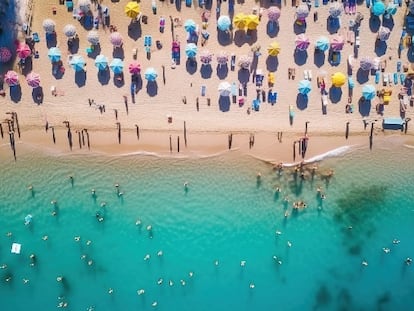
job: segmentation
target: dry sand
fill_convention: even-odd
[[[258,42],[262,48],[257,67],[265,73],[264,88],[267,92],[267,46],[274,41],[279,42],[282,48],[275,73],[276,80],[273,89],[279,93],[276,105],[262,103],[259,111],[248,114],[247,109],[256,95],[256,88],[250,77],[245,105],[231,104],[229,111],[223,112],[219,110],[217,86],[221,81],[238,82],[238,66],[222,80],[216,74],[216,62],[214,56],[211,78],[204,79],[200,72],[201,64],[198,58],[195,72],[187,72],[185,50],[187,36],[183,27],[175,27],[175,33],[181,43],[181,65],[171,69],[171,36],[169,16],[181,18],[182,22],[189,18],[193,19],[201,26],[201,9],[196,6],[188,8],[183,1],[181,11],[168,1],[157,1],[157,15],[152,14],[150,1],[141,1],[142,13],[148,16],[148,24],[142,24],[142,34],[136,41],[128,36],[129,19],[124,14],[125,1],[113,2],[106,0],[102,3],[110,8],[111,22],[124,37],[125,85],[120,88],[114,85],[112,72],[108,84],[102,85],[98,79],[98,71],[94,65],[94,59],[87,56],[85,50],[89,45],[86,39],[87,32],[64,6],[53,0],[34,1],[32,29],[40,34],[41,42],[35,45],[41,57],[33,60],[33,70],[41,75],[41,84],[45,94],[44,101],[40,106],[33,103],[32,92],[21,75],[22,99],[17,103],[11,102],[9,94],[0,99],[0,116],[12,110],[17,112],[23,136],[18,142],[65,152],[69,150],[63,121],[70,120],[74,139],[73,152],[80,152],[77,142],[76,130],[87,128],[91,136],[92,151],[113,153],[148,152],[169,154],[169,136],[173,142],[173,155],[177,155],[177,136],[180,136],[181,155],[206,155],[219,153],[228,150],[228,134],[233,133],[233,148],[237,148],[263,159],[275,161],[292,161],[292,143],[304,134],[305,122],[309,121],[309,132],[310,140],[307,158],[344,145],[368,145],[369,125],[365,131],[363,118],[357,109],[363,86],[357,82],[356,73],[360,63],[357,59],[353,74],[355,85],[353,98],[354,114],[345,114],[345,106],[348,100],[348,85],[342,87],[342,97],[338,103],[328,103],[326,115],[322,113],[321,96],[317,87],[316,76],[323,70],[329,75],[338,71],[347,73],[347,57],[353,53],[353,46],[347,42],[343,51],[341,65],[333,67],[329,64],[326,53],[325,64],[319,68],[314,64],[314,43],[321,34],[331,38],[326,28],[329,5],[312,8],[308,20],[306,34],[311,42],[306,63],[299,66],[294,62],[294,25],[295,7],[282,3],[279,34],[273,38],[266,34],[267,16],[265,11],[258,29],[256,42],[246,42],[239,46],[232,42],[219,44],[215,15],[216,1],[214,1],[208,28],[210,38],[204,48],[199,45],[199,52],[205,49],[217,54],[220,50],[236,54],[237,58],[243,55],[252,55],[251,46]],[[86,84],[79,87],[75,82],[75,73],[68,64],[67,40],[62,31],[64,26],[69,23],[76,25],[80,40],[79,54],[87,60]],[[47,48],[42,23],[45,18],[52,18],[57,24],[56,28],[58,44],[63,54],[62,58],[66,71],[62,79],[55,79],[52,74],[52,66],[47,56]],[[406,8],[405,3],[394,17],[394,28],[389,39],[386,54],[380,58],[387,61],[386,73],[396,72],[397,50]],[[356,8],[366,16],[361,25],[359,56],[376,56],[374,50],[376,35],[369,28],[369,9],[363,4]],[[126,66],[132,61],[132,48],[138,48],[138,61],[141,65],[143,84],[136,97],[136,104],[131,104],[130,79]],[[301,110],[296,107],[297,88],[305,70],[313,70],[312,88],[307,107]],[[153,67],[158,71],[157,94],[151,97],[147,92],[143,73],[147,67]],[[113,48],[109,41],[109,29],[99,27],[102,54],[112,59]],[[385,109],[384,116],[400,116],[397,96],[400,86],[393,86],[392,102]],[[259,2],[247,0],[242,4],[235,4],[235,12],[251,13],[253,8],[259,6]],[[383,135],[380,130],[382,117],[375,112],[375,98],[367,122],[377,120],[375,134]],[[153,44],[150,61],[146,57],[143,41],[144,35],[153,35]],[[44,128],[46,120],[56,128],[57,144],[53,146],[50,130],[46,135]],[[342,14],[340,34],[346,34],[349,21],[356,16]],[[119,146],[114,109],[118,109],[118,120],[122,127],[122,140]],[[88,97],[105,106],[106,113],[101,114],[98,109],[88,104]],[[289,105],[294,105],[296,113],[293,124],[289,124]],[[165,33],[160,33],[158,26],[161,15],[166,18]],[[288,67],[296,68],[296,80],[288,80]],[[344,140],[346,122],[350,122],[350,140]],[[184,147],[183,126],[186,120],[188,145]],[[249,150],[249,134],[255,134],[255,145]],[[161,79],[161,68],[164,64],[166,72],[166,85]],[[128,96],[129,114],[125,110],[123,95]],[[401,62],[408,63],[407,50],[403,50]],[[140,140],[136,139],[135,124],[140,126]],[[227,2],[222,3],[221,14],[227,14]],[[277,132],[283,132],[283,143],[277,142]],[[50,87],[56,86],[58,96],[51,96]],[[155,40],[160,40],[163,46],[159,51],[155,46]],[[206,86],[206,96],[202,97],[200,91],[202,85]],[[317,9],[319,21],[313,22],[313,13]],[[413,117],[411,106],[405,117]],[[52,16],[52,7],[57,7],[57,14]],[[369,83],[374,85],[374,76],[369,76]],[[167,115],[172,117],[172,123],[167,123]],[[262,6],[269,7],[268,1],[263,1]],[[187,104],[182,103],[183,96],[187,97]],[[199,97],[199,112],[195,107]],[[207,98],[211,98],[211,105],[207,106]],[[6,136],[2,150],[6,151]]]

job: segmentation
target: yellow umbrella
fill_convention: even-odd
[[[246,26],[248,30],[255,30],[259,24],[259,19],[258,15],[252,14],[248,14],[246,18]]]
[[[267,50],[268,50],[268,54],[271,56],[277,56],[280,52],[280,46],[278,42],[274,42],[270,44]]]
[[[140,11],[140,7],[138,3],[134,1],[129,1],[125,7],[125,14],[129,17],[133,19],[137,18],[138,15]]]
[[[340,72],[337,72],[332,75],[331,79],[333,86],[338,87],[340,87],[345,84],[347,78],[344,74]]]
[[[234,25],[239,29],[244,29],[246,26],[246,15],[243,13],[239,13],[234,16],[233,21]]]

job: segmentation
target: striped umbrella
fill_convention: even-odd
[[[367,84],[369,85],[364,85],[362,91],[362,96],[367,100],[371,100],[375,98],[376,94],[376,90],[374,86]]]
[[[40,86],[40,75],[36,73],[32,72],[31,72],[26,76],[26,80],[29,86],[33,88],[36,88]]]
[[[308,17],[309,13],[309,9],[307,5],[306,4],[302,4],[298,6],[296,10],[296,15],[297,19],[306,19]]]
[[[82,12],[86,12],[85,13],[90,11],[91,3],[91,1],[89,0],[78,0],[78,4],[77,2],[79,8]]]
[[[226,65],[229,60],[229,56],[228,55],[225,51],[221,51],[217,54],[216,59],[218,64],[221,65]]]
[[[371,10],[372,14],[376,16],[380,16],[385,13],[386,8],[384,3],[383,2],[378,0],[374,4],[371,8]]]
[[[29,46],[27,44],[20,42],[17,47],[16,51],[17,55],[20,59],[25,59],[31,55],[31,50]]]
[[[190,19],[186,20],[184,24],[184,28],[187,32],[191,33],[195,31],[196,29],[196,24],[193,19]]]
[[[207,65],[211,63],[213,55],[209,50],[202,50],[200,54],[200,59],[201,63]]]
[[[244,69],[249,69],[251,65],[252,61],[251,57],[250,57],[246,55],[242,55],[241,57],[240,55],[239,61],[238,63],[241,68]]]
[[[10,50],[8,48],[4,47],[0,47],[0,63],[7,63],[12,58],[12,54]]]
[[[60,49],[56,47],[51,47],[48,52],[48,56],[51,62],[56,62],[60,61],[61,57],[61,53]]]
[[[309,40],[305,34],[300,34],[296,37],[295,42],[296,48],[301,51],[305,51],[309,46],[310,45],[310,41]]]
[[[391,32],[389,28],[382,26],[380,26],[378,33],[378,39],[381,41],[387,41],[389,39],[390,35]]]
[[[156,71],[153,67],[148,67],[150,68],[147,68],[144,74],[145,79],[149,81],[150,82],[154,82],[158,76],[157,72]]]
[[[374,66],[374,61],[370,58],[366,56],[364,57],[362,57],[360,61],[360,68],[365,71],[367,71],[371,70]]]
[[[330,17],[335,18],[339,18],[343,11],[343,5],[341,3],[335,2],[337,3],[332,4],[329,9],[329,13]]]
[[[111,44],[115,47],[119,47],[122,46],[123,42],[123,38],[121,34],[118,32],[112,32],[110,36],[110,40]]]
[[[341,51],[343,48],[345,43],[344,38],[344,37],[340,35],[335,35],[331,40],[331,45],[330,45],[332,50],[335,51]]]
[[[303,95],[307,95],[311,90],[311,84],[309,80],[301,80],[298,85],[298,89],[299,93]]]
[[[319,50],[323,51],[324,52],[328,50],[330,46],[329,39],[326,37],[322,36],[318,38],[315,44],[315,47]]]
[[[18,74],[14,71],[8,70],[4,77],[4,81],[10,86],[14,86],[19,84]]]
[[[111,62],[109,66],[110,68],[114,73],[115,74],[121,74],[123,72],[124,64],[122,60],[118,58],[114,58]]]
[[[137,62],[133,62],[131,63],[130,63],[128,67],[129,71],[129,73],[134,74],[139,74],[141,71],[141,67],[139,63]]]
[[[78,55],[74,55],[76,56],[73,56],[71,61],[70,62],[71,67],[77,72],[85,70],[84,69],[84,67],[86,63],[82,56]]]
[[[193,43],[188,43],[185,48],[185,52],[188,58],[194,58],[196,55],[198,50],[197,45],[196,45]]]

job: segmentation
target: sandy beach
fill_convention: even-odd
[[[33,58],[32,70],[40,75],[44,98],[41,104],[34,103],[32,92],[23,75],[19,75],[22,97],[16,102],[11,101],[8,86],[4,84],[6,96],[0,98],[0,115],[6,117],[6,112],[15,111],[18,115],[22,136],[16,143],[32,145],[60,152],[69,152],[64,121],[69,121],[73,135],[73,152],[88,152],[84,145],[79,149],[77,132],[87,128],[91,139],[91,151],[119,154],[144,152],[178,156],[178,135],[180,139],[180,155],[212,155],[229,150],[228,138],[231,133],[234,137],[231,148],[241,150],[265,160],[292,162],[292,143],[305,135],[305,122],[308,122],[309,146],[306,159],[345,145],[359,145],[368,147],[371,122],[375,122],[375,136],[384,136],[382,129],[382,117],[400,117],[399,93],[402,84],[388,86],[392,91],[391,100],[381,115],[376,112],[377,97],[371,101],[370,108],[362,113],[358,104],[364,84],[373,84],[379,91],[383,86],[374,82],[375,76],[369,74],[368,81],[360,83],[357,76],[360,57],[379,57],[386,66],[384,73],[390,74],[396,72],[397,62],[409,65],[406,48],[398,59],[398,49],[406,8],[404,3],[393,17],[393,26],[386,50],[380,57],[375,50],[377,34],[370,25],[370,9],[361,3],[356,10],[365,16],[360,28],[360,46],[352,73],[355,83],[352,99],[354,113],[345,113],[348,96],[348,83],[342,86],[324,108],[322,104],[320,91],[317,86],[317,77],[325,74],[328,91],[331,86],[330,76],[336,72],[348,73],[347,60],[349,55],[353,55],[354,43],[347,40],[341,54],[341,63],[335,67],[329,64],[327,51],[322,65],[314,59],[314,43],[321,35],[331,38],[335,35],[327,32],[327,20],[331,3],[315,8],[312,4],[305,32],[311,43],[307,51],[307,58],[295,59],[295,7],[288,3],[282,3],[278,34],[267,34],[267,8],[273,4],[268,1],[247,1],[235,4],[234,12],[250,14],[254,8],[264,7],[256,37],[249,38],[234,29],[229,37],[217,30],[216,5],[214,0],[207,28],[210,36],[203,48],[198,40],[198,53],[206,49],[214,54],[209,75],[197,55],[195,64],[187,64],[185,53],[187,34],[182,24],[191,17],[201,28],[203,9],[194,4],[188,8],[183,1],[180,11],[169,1],[157,1],[157,13],[153,14],[150,1],[140,2],[142,14],[147,16],[147,23],[140,22],[141,31],[129,30],[130,19],[124,13],[125,1],[103,1],[103,5],[108,7],[111,22],[123,36],[123,49],[115,52],[109,40],[110,30],[99,25],[101,53],[111,61],[114,56],[122,55],[125,64],[123,85],[115,85],[112,71],[108,81],[100,81],[94,59],[86,54],[88,31],[57,1],[33,1],[33,13],[32,32],[39,32],[40,42],[35,45],[40,58]],[[252,81],[252,70],[247,77],[247,96],[242,96],[245,104],[231,103],[224,110],[219,101],[218,85],[223,81],[239,85],[241,80],[246,79],[246,71],[240,70],[237,62],[244,54],[253,57],[252,46],[261,45],[261,55],[257,57],[257,68],[264,73],[263,90],[267,93],[269,89],[267,78],[269,70],[276,76],[272,90],[278,92],[278,99],[274,105],[262,101],[259,111],[254,111],[250,106],[256,97],[256,85]],[[47,17],[56,21],[57,46],[62,50],[64,75],[57,80],[52,73],[52,65],[47,56],[48,50],[42,24]],[[84,81],[80,81],[68,62],[67,39],[63,33],[63,27],[70,23],[75,25],[79,38],[79,53],[87,62]],[[137,60],[141,66],[142,85],[132,103],[130,88],[131,80],[127,65],[133,61],[133,48],[138,49]],[[170,17],[181,20],[181,26],[174,27],[174,34],[181,45],[181,63],[173,68],[171,64],[171,49],[172,39]],[[236,55],[235,71],[231,71],[229,62],[227,75],[217,75],[217,63],[215,57],[221,51]],[[312,72],[312,89],[305,104],[298,98],[298,84],[304,77],[305,69]],[[341,26],[338,33],[353,41],[348,25],[355,15],[343,13],[340,18]],[[156,84],[149,87],[143,73],[149,67],[154,67],[158,73]],[[280,43],[281,51],[276,60],[268,58],[267,47],[274,41]],[[147,58],[144,48],[145,35],[152,36],[151,58]],[[52,143],[51,131],[45,132],[45,122],[56,129],[56,144]],[[159,32],[159,17],[166,18],[165,32]],[[17,65],[4,64],[1,68],[2,73],[12,68],[19,72]],[[220,15],[228,15],[228,2],[222,2]],[[7,134],[2,141],[2,151],[9,153]],[[295,79],[288,79],[288,68],[295,68]],[[289,119],[289,105],[296,111],[292,123]],[[122,139],[119,145],[117,133],[117,121],[121,127]],[[409,106],[403,118],[412,118],[413,109]],[[349,139],[345,140],[345,130],[349,121]],[[184,121],[186,125],[187,147],[184,142]],[[249,139],[254,134],[254,145],[249,148]],[[400,131],[391,131],[385,135],[400,135]],[[165,69],[166,83],[162,79],[162,65]],[[282,142],[278,141],[278,132],[283,132]],[[51,87],[56,87],[56,97],[51,94]],[[200,93],[203,85],[206,90],[205,97]],[[123,100],[127,96],[128,114]],[[105,105],[105,112],[101,112],[97,107]],[[158,39],[162,46],[159,50],[155,44]],[[87,99],[93,99],[95,104],[90,106]],[[139,141],[136,132],[137,125],[140,131]],[[92,5],[92,12],[96,15],[97,9]],[[172,153],[168,145],[171,136]],[[319,17],[314,21],[315,11]]]

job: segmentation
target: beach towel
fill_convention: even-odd
[[[375,74],[375,83],[378,84],[379,84],[380,80],[380,76],[381,74],[379,70],[377,70]]]

